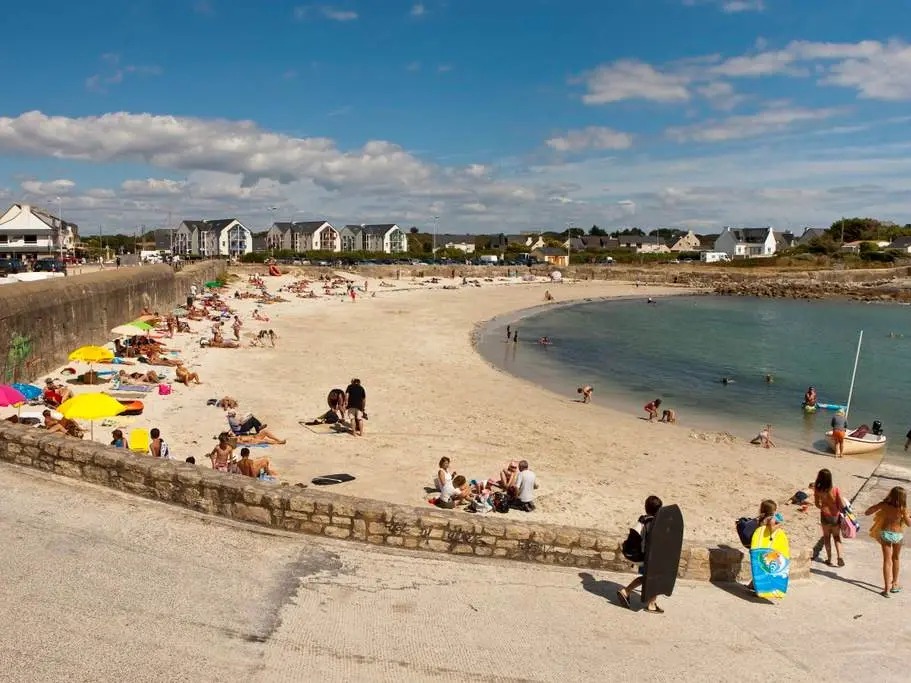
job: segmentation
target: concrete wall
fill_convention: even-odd
[[[614,571],[630,571],[634,568],[620,553],[620,539],[598,530],[534,523],[534,517],[518,511],[477,515],[428,507],[409,507],[335,494],[328,491],[276,485],[171,460],[161,460],[28,427],[0,422],[0,460],[94,483],[202,512],[289,531],[429,552],[486,557]],[[735,581],[749,578],[749,563],[740,547],[691,545],[684,548],[678,573],[681,578],[705,581]],[[808,578],[811,552],[794,548],[791,573],[792,579]]]
[[[218,260],[189,265],[176,274],[170,266],[161,265],[109,270],[82,275],[34,282],[13,284],[0,288],[0,383],[28,382],[66,362],[69,353],[80,346],[110,341],[110,328],[134,319],[144,306],[163,312],[170,310],[176,302],[185,301],[191,284],[209,281],[224,271],[225,265]]]

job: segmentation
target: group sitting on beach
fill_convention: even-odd
[[[438,508],[453,509],[459,506],[466,506],[469,511],[483,513],[493,510],[506,513],[509,509],[517,509],[526,512],[535,511],[534,492],[538,487],[535,473],[529,469],[529,463],[525,460],[509,462],[500,472],[497,478],[468,480],[464,475],[459,475],[450,470],[451,459],[444,456],[439,462],[437,474],[433,482],[433,488],[438,494],[432,501]]]

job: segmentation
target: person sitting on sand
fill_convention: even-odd
[[[128,448],[126,440],[124,437],[123,432],[119,429],[115,429],[112,433],[112,440],[110,445],[116,448]]]
[[[250,459],[250,449],[245,447],[240,452],[241,458],[237,465],[237,469],[239,473],[245,476],[253,478],[259,478],[262,474],[273,478],[278,476],[277,471],[273,469],[269,458]]]
[[[214,338],[208,342],[209,347],[222,348],[227,348],[234,349],[239,347],[239,343],[232,341],[226,341],[221,334],[222,333],[218,333],[212,337]]]
[[[676,411],[672,409],[666,409],[662,411],[662,415],[659,422],[671,424],[676,424],[677,420]]]
[[[190,386],[190,382],[195,382],[197,384],[201,384],[199,376],[197,372],[191,372],[184,366],[182,362],[179,361],[175,371],[176,375],[176,382],[185,384],[188,388]]]
[[[234,447],[230,444],[228,434],[225,431],[218,436],[218,443],[209,455],[212,464],[212,468],[218,471],[224,472],[228,472],[228,466]]]
[[[470,497],[470,488],[466,478],[462,475],[458,475],[453,478],[452,482],[444,487],[436,501],[436,506],[446,509],[453,509],[458,505],[465,504]]]
[[[262,431],[266,426],[252,414],[245,415],[241,420],[234,409],[227,409],[226,416],[232,432],[236,435],[244,435],[250,433]]]
[[[749,442],[754,445],[760,445],[765,448],[775,447],[775,443],[772,441],[771,437],[772,425],[768,423],[758,434],[758,435]]]
[[[529,463],[525,460],[521,460],[518,464],[519,475],[516,479],[516,492],[514,506],[518,509],[525,512],[532,512],[535,510],[534,497],[534,490],[539,487],[537,482],[535,473],[529,469]]]
[[[502,490],[506,492],[511,496],[516,495],[517,490],[516,483],[518,476],[518,461],[511,461],[501,471],[499,477],[498,485]]]
[[[546,290],[545,293],[544,297],[545,301],[553,301],[554,299],[553,295],[548,291],[550,290]]]
[[[585,385],[578,388],[577,393],[581,394],[582,398],[581,402],[585,404],[591,403],[593,392],[593,388],[589,385]]]
[[[452,484],[453,477],[455,473],[450,471],[450,458],[443,456],[438,463],[438,472],[434,481],[434,488],[438,491],[442,491]]]
[[[45,379],[45,389],[43,395],[43,399],[46,405],[53,407],[57,407],[65,401],[72,397],[72,392],[68,387],[56,382],[50,378]]]
[[[78,438],[82,438],[84,434],[83,431],[75,421],[61,416],[59,420],[52,417],[51,411],[46,409],[42,414],[44,421],[44,425],[49,433],[59,433],[64,434]]]
[[[662,402],[660,398],[657,398],[652,401],[646,404],[644,407],[645,412],[648,414],[648,422],[654,422],[658,417],[658,410]]]
[[[259,309],[255,309],[252,315],[253,319],[264,322],[269,322],[270,318],[265,314],[261,313]]]

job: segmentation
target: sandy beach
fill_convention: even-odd
[[[784,503],[824,466],[834,470],[836,485],[854,495],[879,459],[836,459],[791,448],[761,449],[746,443],[754,434],[738,434],[734,444],[696,432],[683,421],[678,425],[650,424],[640,418],[647,396],[623,411],[576,401],[575,385],[558,395],[494,369],[471,346],[475,326],[491,318],[542,304],[548,289],[559,303],[586,298],[679,293],[680,288],[637,288],[631,283],[585,281],[559,284],[500,280],[463,287],[460,279],[426,283],[414,279],[366,281],[367,291],[353,303],[343,292],[304,300],[284,293],[291,301],[261,307],[271,321],[253,321],[254,300],[231,298],[235,290],[248,291],[245,271],[222,294],[244,321],[241,350],[200,348],[199,337],[208,335],[212,323],[191,321],[192,333],[161,340],[202,377],[202,386],[175,385],[170,396],[149,395],[144,415],[113,420],[122,429],[159,427],[175,458],[195,457],[199,466],[208,467],[215,434],[227,428],[224,412],[205,401],[229,395],[240,401],[239,413],[253,413],[289,444],[253,449],[254,457],[270,457],[284,483],[309,482],[314,476],[346,472],[357,480],[332,487],[335,492],[425,507],[439,457],[450,456],[453,470],[472,478],[495,477],[508,460],[526,458],[540,482],[536,513],[509,512],[524,519],[606,529],[622,535],[642,512],[642,500],[653,493],[683,508],[688,540],[737,543],[733,520],[754,513],[763,497],[778,500],[793,542],[811,542],[818,537],[817,512],[802,513]],[[367,436],[315,433],[300,424],[327,411],[326,394],[335,387],[344,389],[351,377],[360,377],[367,392]],[[277,333],[277,348],[248,348],[250,339],[263,328]],[[265,278],[270,293],[294,281],[293,275]],[[95,426],[95,439],[109,442],[112,427]],[[344,275],[363,287],[364,276]]]

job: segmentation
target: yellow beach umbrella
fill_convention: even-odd
[[[69,360],[74,361],[80,361],[90,363],[113,360],[114,356],[113,352],[106,348],[97,346],[83,346],[72,352],[69,356]]]
[[[125,410],[125,406],[109,395],[102,393],[87,393],[77,395],[62,403],[57,409],[63,416],[69,419],[82,419],[91,421],[92,439],[94,420],[112,417],[119,414]]]

